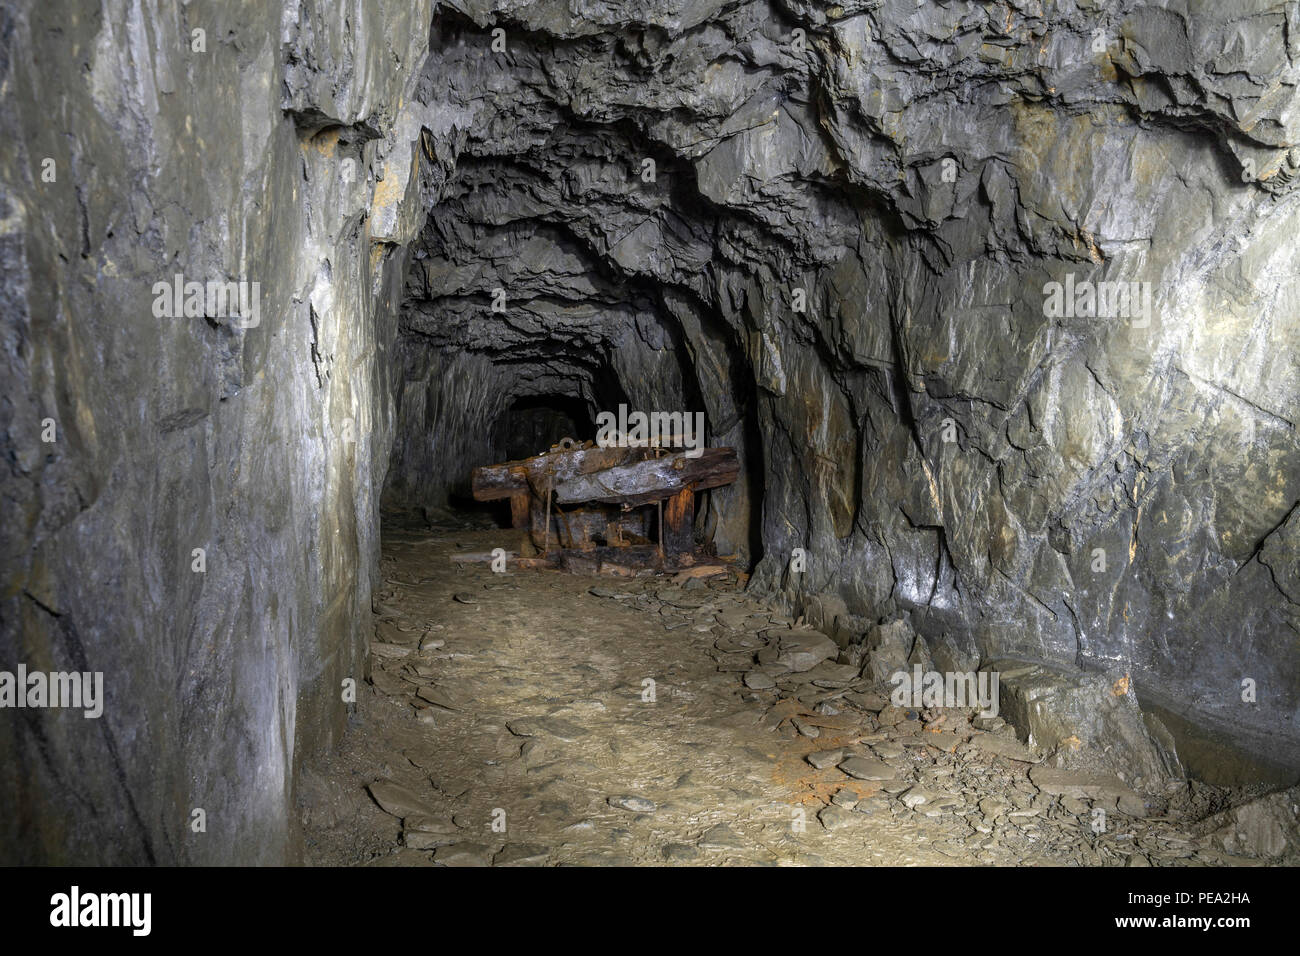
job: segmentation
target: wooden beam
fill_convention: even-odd
[[[528,492],[527,470],[521,462],[508,462],[475,468],[472,473],[472,492],[475,499],[481,501],[496,500],[510,497],[519,491]]]
[[[670,497],[688,487],[703,490],[730,483],[739,476],[739,467],[734,449],[730,448],[705,449],[698,457],[691,458],[685,451],[610,468],[595,474],[581,474],[557,483],[555,487],[555,499],[561,503],[592,502],[633,506],[650,503]]]
[[[476,500],[484,501],[507,498],[519,491],[531,489],[535,495],[544,495],[548,482],[553,480],[556,485],[579,475],[592,473],[647,458],[652,452],[645,448],[604,448],[595,447],[554,452],[521,460],[482,466],[473,470],[471,478],[472,493]]]

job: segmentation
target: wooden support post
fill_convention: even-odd
[[[531,541],[536,548],[544,553],[549,547],[549,528],[550,518],[545,495],[539,497],[530,495],[530,512],[529,533]]]
[[[521,491],[517,491],[510,495],[511,519],[513,528],[522,529],[529,526],[530,520],[531,494],[525,489]]]
[[[694,546],[693,534],[694,514],[694,486],[688,486],[668,499],[664,510],[664,549],[669,554],[680,554],[692,552]]]
[[[549,552],[551,517],[551,504],[553,489],[553,483],[549,483],[547,489],[545,509],[545,542],[543,546],[543,555],[550,553]]]

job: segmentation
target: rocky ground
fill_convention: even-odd
[[[808,865],[831,864],[1213,865],[1258,862],[1246,856],[1240,824],[1223,813],[1249,795],[1174,780],[1158,795],[1133,793],[1118,777],[1064,769],[1019,741],[1011,724],[964,709],[905,709],[894,706],[852,648],[844,650],[744,593],[744,576],[732,570],[705,578],[654,574],[584,576],[550,571],[494,571],[474,557],[503,544],[501,530],[408,528],[387,528],[369,679],[359,684],[355,716],[341,752],[306,776],[300,791],[308,862],[331,865]]]

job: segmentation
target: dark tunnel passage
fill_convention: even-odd
[[[565,438],[587,439],[595,433],[592,416],[585,403],[575,397],[559,395],[550,395],[518,400],[507,409],[496,423],[498,442],[507,459],[527,458],[545,451]]]
[[[663,2],[635,5],[365,3],[343,16],[323,3],[189,5],[208,50],[177,58],[174,13],[107,0],[94,15],[0,9],[0,351],[4,585],[0,593],[0,861],[23,864],[1232,866],[1300,862],[1300,65],[1292,10],[1180,10],[1161,4]],[[19,670],[102,677],[101,717],[43,703],[12,719]]]

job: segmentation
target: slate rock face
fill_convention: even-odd
[[[904,621],[893,621],[886,624],[876,625],[868,631],[865,641],[868,671],[878,683],[896,685],[893,680],[896,674],[903,672],[911,678],[914,664],[920,664],[924,673],[932,668],[925,645]]]
[[[1214,843],[1232,854],[1264,858],[1277,857],[1300,845],[1300,788],[1293,788],[1271,794],[1217,815],[1204,822],[1203,826]]]
[[[365,224],[402,207],[418,228],[427,207],[416,184],[376,178],[386,165],[419,149],[397,120],[426,54],[431,3],[381,0],[352,8],[345,28],[332,4],[240,2],[176,7],[109,3],[10,5],[0,12],[0,229],[1,439],[6,467],[0,470],[0,665],[103,672],[106,702],[97,721],[63,710],[6,710],[0,722],[0,858],[9,863],[273,863],[292,858],[295,768],[344,728],[343,679],[361,678],[378,556],[378,504],[393,427],[391,342],[405,261],[397,236],[372,242]],[[154,286],[180,273],[186,282],[257,282],[257,322],[217,307],[204,316],[158,316]],[[206,832],[194,831],[195,809],[204,810]],[[41,440],[46,419],[54,422],[54,442]]]
[[[339,11],[315,0],[225,3],[177,14],[111,0],[92,11],[52,4],[0,11],[0,254],[1,402],[0,663],[105,671],[108,705],[98,724],[50,710],[0,722],[1,802],[6,862],[269,862],[290,856],[294,767],[343,728],[340,682],[362,672],[380,509],[443,505],[504,443],[496,422],[520,399],[706,412],[709,444],[736,447],[745,473],[698,507],[698,533],[755,564],[754,586],[791,605],[843,608],[843,620],[904,617],[953,662],[1008,657],[1129,672],[1137,693],[1246,748],[1300,767],[1300,570],[1297,565],[1300,439],[1297,44],[1295,5],[1239,10],[1131,2],[1074,4],[702,2],[510,5],[374,0]],[[153,285],[179,273],[188,281],[258,281],[260,319],[155,316]],[[189,829],[193,808],[207,811],[208,840]]]
[[[1106,766],[1120,768],[1132,787],[1159,792],[1168,780],[1182,776],[1176,755],[1160,745],[1159,740],[1150,733],[1133,691],[1131,679],[1125,674],[1078,674],[1040,665],[1018,665],[1013,662],[990,662],[989,669],[999,674],[999,714],[1014,726],[1030,746],[1053,753],[1064,768],[1085,767],[1084,761],[1106,751]]]
[[[1291,8],[1183,11],[1158,3],[1027,5],[856,3],[827,8],[803,2],[606,5],[575,18],[562,3],[521,3],[499,16],[482,0],[439,15],[418,98],[444,123],[435,152],[455,165],[416,244],[400,322],[405,374],[386,505],[439,504],[493,448],[487,424],[517,397],[553,394],[586,401],[593,412],[617,406],[705,409],[711,444],[737,446],[746,476],[700,505],[700,533],[757,563],[755,585],[822,622],[826,601],[868,621],[903,616],[952,663],[1009,657],[1130,672],[1138,695],[1223,732],[1237,745],[1300,765],[1300,655],[1277,652],[1300,634],[1292,528],[1300,487],[1297,261],[1297,68]],[[1243,702],[1243,679],[1272,691]],[[494,26],[505,30],[506,53],[492,51]],[[806,570],[791,570],[795,548],[806,554]]]

